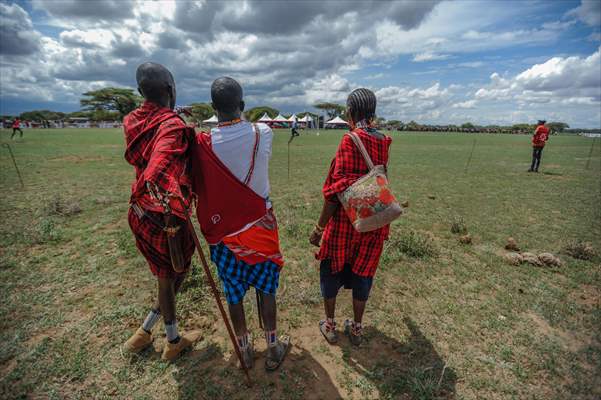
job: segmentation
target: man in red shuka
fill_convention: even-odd
[[[19,118],[18,117],[13,121],[12,126],[12,133],[11,138],[12,140],[18,130],[20,132],[20,136],[22,139],[23,135],[23,132],[21,128],[20,127],[21,122]]]
[[[127,147],[125,158],[135,169],[136,175],[132,188],[128,220],[139,250],[146,259],[153,275],[158,279],[158,300],[152,308],[141,326],[124,345],[126,352],[137,353],[151,345],[153,340],[151,331],[162,315],[167,339],[163,350],[162,359],[172,360],[201,337],[199,331],[193,331],[180,336],[177,329],[175,299],[189,268],[194,250],[194,242],[185,222],[187,206],[190,200],[190,179],[188,173],[188,147],[194,135],[179,116],[173,110],[176,98],[175,82],[172,75],[164,66],[153,63],[144,63],[138,67],[136,74],[138,90],[145,100],[141,106],[126,116],[123,122]],[[185,209],[181,204],[180,199],[185,203]]]
[[[546,121],[542,120],[538,120],[538,124],[532,139],[533,153],[531,166],[528,172],[538,172],[543,150],[547,140],[549,136],[549,129],[545,125]]]

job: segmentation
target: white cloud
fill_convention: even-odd
[[[422,62],[440,60],[445,60],[451,57],[447,54],[438,54],[433,52],[427,51],[428,52],[423,52],[415,55],[412,60],[414,62]]]
[[[294,1],[264,3],[254,0],[220,2],[214,1],[194,1],[98,0],[93,3],[72,0],[50,1],[32,0],[34,21],[21,6],[1,3],[2,52],[9,48],[14,52],[0,61],[1,107],[17,98],[50,103],[44,108],[52,108],[52,102],[69,102],[75,110],[82,92],[105,85],[134,86],[135,69],[141,62],[150,60],[163,63],[173,71],[178,87],[179,102],[207,101],[212,80],[219,76],[228,75],[240,80],[244,87],[248,106],[268,104],[288,111],[306,108],[319,101],[343,102],[358,82],[372,84],[379,101],[378,113],[387,118],[442,123],[451,119],[485,121],[497,118],[495,113],[506,105],[505,113],[524,112],[551,104],[566,110],[577,107],[590,110],[598,104],[599,96],[589,84],[597,82],[577,65],[586,59],[553,52],[557,60],[547,65],[549,59],[527,62],[523,58],[511,65],[535,65],[519,73],[492,74],[490,85],[473,87],[482,77],[481,68],[496,66],[501,73],[510,63],[501,56],[491,61],[490,55],[479,55],[480,62],[461,59],[464,54],[540,44],[551,45],[577,22],[574,18],[530,26],[513,23],[526,15],[538,15],[549,8],[542,2],[524,2],[518,7],[508,7],[501,2],[373,1],[367,3],[350,0],[310,2]],[[407,73],[398,65],[407,59],[417,62],[438,61],[435,68],[415,68]],[[467,68],[472,76],[459,84],[446,81],[451,72]],[[43,25],[56,33],[42,35],[36,28]],[[365,24],[365,8],[376,23]],[[496,102],[493,110],[485,108],[490,102]],[[22,51],[26,56],[14,55],[15,49]],[[442,62],[448,59],[459,59],[454,63]],[[507,101],[501,107],[496,99]]]
[[[554,57],[541,64],[537,64],[513,77],[505,78],[496,73],[491,74],[491,83],[485,87],[479,89],[475,94],[475,98],[494,100],[505,100],[512,99],[527,102],[561,102],[586,104],[601,104],[601,74],[600,49],[588,57]]]
[[[473,99],[462,102],[459,102],[452,105],[452,108],[468,109],[472,109],[475,108],[476,102],[477,101]]]
[[[586,24],[594,28],[601,28],[601,1],[597,0],[582,0],[581,5],[574,9],[570,10],[567,14],[567,16],[572,16],[576,17]]]
[[[459,63],[456,65],[460,67],[473,68],[479,68],[485,65],[485,63],[481,61],[476,61],[472,62],[465,62]]]
[[[0,2],[0,54],[4,55],[19,56],[35,54],[39,49],[39,42],[40,34],[33,29],[32,21],[26,11],[17,4],[8,5]]]

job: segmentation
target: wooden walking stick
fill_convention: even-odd
[[[20,182],[23,189],[25,187],[24,184],[22,177],[19,170],[15,159],[11,148],[9,144],[7,143],[3,143],[2,146],[7,148],[9,152],[11,157],[18,176]]]
[[[179,201],[186,213],[186,221],[199,255],[206,276],[210,286],[211,290],[219,309],[239,361],[245,373],[248,386],[252,386],[252,382],[249,373],[248,369],[242,358],[242,355],[227,315],[221,301],[220,295],[208,265],[197,234],[190,218],[188,210],[181,198],[178,198]]]

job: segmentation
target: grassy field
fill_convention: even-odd
[[[119,347],[140,323],[155,295],[153,278],[135,246],[126,219],[133,169],[124,162],[122,133],[118,130],[60,130],[26,130],[24,140],[9,141],[9,131],[1,131],[2,142],[10,142],[26,184],[22,190],[6,149],[0,148],[1,227],[0,232],[0,398],[255,399],[352,398],[423,399],[598,399],[601,395],[601,281],[600,252],[601,224],[600,197],[601,143],[596,143],[588,171],[585,167],[592,140],[579,137],[552,137],[543,154],[541,174],[526,174],[530,159],[529,136],[393,133],[389,170],[394,192],[411,203],[407,215],[395,222],[375,282],[365,319],[367,344],[356,350],[343,338],[338,346],[328,346],[316,328],[322,312],[316,261],[307,239],[321,207],[320,188],[342,132],[305,133],[292,143],[290,179],[287,173],[287,130],[277,131],[271,168],[272,196],[279,219],[283,251],[287,260],[279,296],[279,328],[292,336],[294,349],[278,373],[265,374],[260,357],[252,374],[256,384],[247,390],[197,262],[178,302],[180,324],[184,329],[201,328],[205,338],[173,365],[160,361],[162,323],[156,329],[155,347],[136,357],[122,357]],[[511,235],[525,251],[557,253],[564,264],[560,267],[511,266],[503,262],[504,244]],[[564,248],[574,241],[591,242],[598,255],[588,262],[570,257]],[[247,310],[260,356],[265,349],[251,295],[247,298]],[[464,224],[474,241],[464,246],[450,230],[453,222]],[[350,294],[344,291],[339,302],[338,321],[351,316]],[[477,144],[467,173],[465,167],[474,140]]]

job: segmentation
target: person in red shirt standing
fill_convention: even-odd
[[[20,136],[22,139],[23,135],[23,132],[21,128],[20,127],[21,122],[19,118],[18,117],[13,121],[12,128],[13,131],[11,137],[12,140],[18,130],[20,132]]]
[[[172,74],[164,66],[154,63],[143,63],[136,71],[138,90],[145,100],[143,104],[125,117],[123,123],[127,148],[124,159],[135,168],[135,179],[132,185],[128,221],[135,238],[137,248],[146,259],[153,275],[158,279],[158,300],[151,309],[143,323],[124,346],[124,350],[136,354],[153,343],[151,331],[162,315],[167,341],[163,349],[162,359],[173,360],[185,349],[191,346],[200,336],[200,332],[192,331],[180,336],[177,329],[175,298],[189,269],[195,248],[192,236],[187,227],[185,220],[191,194],[191,182],[188,171],[188,147],[194,139],[194,133],[173,110],[176,97],[175,83]]]
[[[528,172],[538,172],[542,155],[542,152],[547,141],[549,136],[549,129],[545,126],[546,120],[539,120],[536,129],[532,138],[533,153],[531,166]]]
[[[374,231],[360,233],[354,228],[339,201],[337,195],[345,190],[369,171],[363,157],[349,135],[344,135],[332,162],[322,191],[325,199],[320,218],[310,238],[310,243],[321,247],[316,257],[320,262],[320,283],[324,304],[326,319],[319,322],[319,329],[329,343],[335,343],[338,339],[336,331],[335,314],[336,298],[340,288],[352,289],[354,320],[345,320],[345,332],[353,344],[358,346],[362,341],[362,318],[385,241],[389,234],[389,224]],[[392,140],[375,129],[374,124],[376,108],[376,98],[374,93],[367,89],[361,88],[352,92],[347,99],[347,112],[351,128],[359,137],[375,165],[387,165],[390,145]]]

